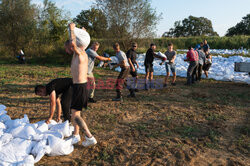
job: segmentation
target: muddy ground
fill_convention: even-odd
[[[190,87],[184,86],[185,78],[177,78],[177,86],[170,85],[166,88],[154,89],[147,91],[141,90],[136,95],[136,99],[127,98],[128,91],[124,89],[124,102],[113,102],[112,99],[116,94],[114,89],[97,89],[95,99],[99,101],[93,104],[89,104],[89,108],[83,112],[82,116],[86,121],[91,131],[98,140],[98,144],[92,147],[86,148],[80,144],[76,145],[73,153],[67,156],[62,156],[52,157],[44,156],[37,165],[72,165],[76,166],[81,165],[249,165],[250,161],[250,119],[250,86],[246,84],[211,80],[202,80],[201,82]],[[49,101],[48,97],[39,97],[34,94],[34,89],[35,85],[48,83],[51,79],[70,76],[69,67],[63,67],[20,65],[0,65],[0,104],[6,105],[8,113],[12,119],[20,118],[27,114],[31,122],[35,122],[46,119],[49,114]],[[95,69],[96,78],[100,80],[115,79],[119,73],[113,71],[102,69]],[[163,77],[158,75],[158,88]],[[143,78],[142,74],[139,78]]]

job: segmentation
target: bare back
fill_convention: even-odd
[[[86,53],[86,52],[81,50],[79,55],[76,53],[74,53],[71,63],[71,72],[74,84],[81,83],[86,83],[87,81],[88,64],[88,57]]]

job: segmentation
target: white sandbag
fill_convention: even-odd
[[[8,112],[4,110],[0,110],[0,115],[6,114]]]
[[[96,66],[100,68],[104,65],[104,61],[100,61],[98,65]]]
[[[6,108],[6,106],[2,105],[0,105],[0,112],[5,110]]]
[[[35,157],[35,160],[34,160],[36,164],[45,154],[47,154],[51,153],[51,149],[47,144],[46,146],[47,140],[45,139],[41,141],[37,143],[36,143],[31,152],[31,155],[32,153]]]
[[[0,152],[0,163],[9,163],[10,165],[14,165],[15,163],[22,162],[31,152],[32,147],[33,149],[34,144],[35,143],[30,140],[26,140],[18,138],[16,138],[12,140],[7,144],[3,146],[1,151]]]
[[[73,152],[74,148],[73,145],[72,145],[70,140],[66,141],[53,136],[49,136],[48,139],[48,143],[51,149],[51,152],[47,155],[51,156],[66,155],[67,155]]]
[[[78,47],[83,47],[84,50],[87,48],[90,43],[90,37],[89,33],[85,30],[75,27],[74,29],[74,33],[76,37],[76,43]]]
[[[35,160],[33,156],[31,155],[29,155],[25,157],[24,160],[17,163],[15,164],[18,166],[34,166],[35,162]]]
[[[0,122],[0,129],[6,129],[6,127],[4,123]]]
[[[20,119],[10,120],[6,121],[5,124],[6,125],[8,129],[12,129],[20,126],[25,126],[28,122],[29,124],[29,120],[26,114],[25,113],[24,118]]]
[[[159,56],[163,58],[167,58],[165,54],[164,54],[159,51],[157,54]]]
[[[48,127],[49,128],[47,123],[45,123],[45,121],[37,127],[37,130],[41,132],[43,132],[48,131]]]
[[[0,122],[4,123],[9,120],[11,120],[10,116],[6,115],[8,114],[3,114],[1,115],[0,116]]]
[[[115,65],[119,64],[119,61],[117,57],[115,56],[110,57],[111,61],[108,62],[108,64],[111,70]]]
[[[57,124],[59,124],[54,120],[52,119],[48,125],[49,129],[53,126]]]
[[[24,126],[20,126],[11,131],[12,136],[16,138],[20,138],[30,140],[32,140],[35,135],[37,135],[36,131],[35,130],[32,126],[28,125]]]
[[[69,121],[68,120],[63,123],[59,124],[57,124],[55,125],[50,128],[50,131],[57,131],[63,134],[64,137],[68,137],[72,135],[72,132],[70,132]]]
[[[0,138],[0,145],[2,145],[2,146],[10,142],[13,138],[13,136],[12,135],[8,133],[4,133]]]

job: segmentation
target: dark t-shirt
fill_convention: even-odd
[[[209,45],[207,44],[206,43],[203,47],[204,52],[208,51],[208,49],[210,49]]]
[[[146,53],[145,62],[144,60],[144,65],[149,65],[147,64],[153,65],[154,57],[155,54],[152,48],[149,48]]]
[[[126,54],[127,58],[129,59],[130,57],[132,64],[136,64],[137,52],[131,48],[131,49],[128,50]]]
[[[55,89],[56,94],[56,98],[58,98],[60,94],[64,92],[66,90],[72,85],[73,85],[73,81],[72,78],[57,78],[59,79],[55,79],[51,81],[51,82],[46,85],[46,95],[50,95]]]

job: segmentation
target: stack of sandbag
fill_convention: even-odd
[[[73,130],[75,129],[70,125],[68,121],[66,121],[63,123],[58,123],[52,120],[50,124],[46,124],[45,121],[40,121],[36,123],[32,124],[30,123],[27,115],[24,115],[24,118],[12,120],[7,114],[6,108],[4,105],[0,105],[0,161],[1,165],[5,166],[16,165],[33,165],[36,163],[45,155],[53,156],[66,155],[70,154],[74,149],[70,139],[64,139],[67,137],[71,136]]]

